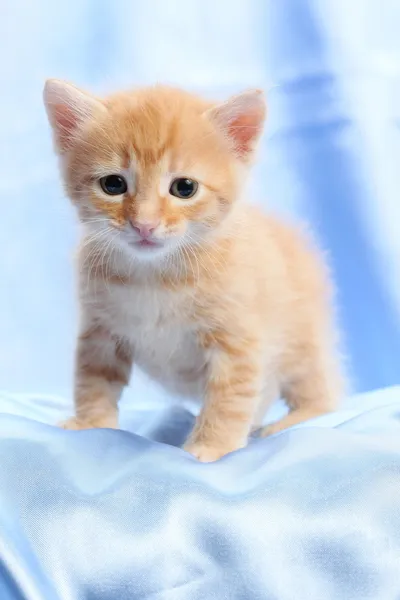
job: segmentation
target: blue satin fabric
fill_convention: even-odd
[[[353,399],[343,411],[264,440],[253,440],[248,448],[211,465],[203,465],[179,449],[159,442],[179,443],[190,425],[191,416],[179,406],[159,413],[147,410],[123,413],[123,420],[148,438],[121,431],[66,432],[34,421],[2,413],[0,426],[0,600],[397,600],[400,596],[400,387]],[[61,414],[63,407],[57,399],[43,399],[43,410]],[[13,396],[4,394],[0,398],[1,410],[12,410]],[[29,396],[19,397],[15,400],[30,414]]]

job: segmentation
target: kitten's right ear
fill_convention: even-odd
[[[94,97],[80,90],[74,86],[60,80],[51,79],[46,81],[43,93],[44,102],[49,121],[53,129],[57,148],[61,152],[68,150],[76,135],[85,122],[100,112],[107,111],[103,103]]]
[[[264,95],[261,90],[256,89],[254,90],[248,90],[232,97],[225,102],[217,105],[207,111],[206,114],[230,142],[232,149],[237,157],[245,161],[251,158],[256,146],[262,132],[266,113],[266,105]]]

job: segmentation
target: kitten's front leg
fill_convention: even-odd
[[[249,435],[254,415],[260,402],[263,374],[260,362],[261,355],[258,344],[252,343],[245,343],[239,339],[236,344],[229,344],[223,349],[215,349],[211,355],[210,369],[204,405],[196,422],[194,429],[183,448],[203,462],[212,462],[229,453],[245,446]]]
[[[117,404],[124,386],[128,385],[133,359],[132,347],[128,340],[116,336],[107,327],[97,324],[85,328],[79,335],[76,356],[75,389],[75,416],[61,425],[64,429],[118,428],[118,411]]]

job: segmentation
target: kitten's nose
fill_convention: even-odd
[[[159,225],[159,221],[145,222],[141,222],[130,219],[130,223],[132,227],[135,231],[141,235],[141,237],[146,238],[150,237],[150,236],[157,227]]]

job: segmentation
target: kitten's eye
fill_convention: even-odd
[[[198,187],[198,183],[193,180],[185,178],[176,178],[172,183],[169,190],[169,193],[174,196],[183,199],[188,199],[194,196],[197,191]]]
[[[114,196],[119,195],[126,193],[127,189],[127,185],[126,181],[122,176],[113,174],[115,175],[110,175],[103,177],[98,181],[100,181],[100,185],[102,189],[106,194]]]

